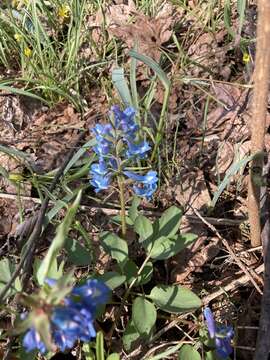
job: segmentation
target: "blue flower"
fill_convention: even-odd
[[[138,195],[150,199],[157,188],[158,177],[156,171],[150,171],[145,175],[141,175],[127,171],[123,172],[123,168],[130,165],[137,160],[146,158],[147,153],[152,149],[147,140],[140,140],[139,127],[135,120],[136,110],[132,107],[127,107],[122,111],[118,105],[112,106],[110,116],[111,124],[104,125],[98,124],[94,127],[93,132],[95,134],[96,144],[93,148],[99,158],[99,162],[91,165],[90,172],[90,184],[95,188],[95,192],[108,189],[112,181],[114,176],[122,175],[124,173],[127,177],[136,182],[133,186],[133,191]]]
[[[89,341],[96,336],[96,332],[94,326],[95,313],[98,306],[106,303],[109,297],[109,288],[105,285],[97,280],[88,280],[85,285],[76,287],[74,287],[70,295],[64,298],[64,302],[54,307],[51,312],[50,319],[50,324],[53,341],[58,348],[62,351],[72,348],[77,340]],[[42,353],[45,353],[47,349],[45,345],[41,340],[39,333],[34,328],[30,328],[25,335],[23,341],[23,345],[27,352],[37,349]],[[47,283],[53,287],[55,282],[48,279]]]
[[[108,188],[111,182],[111,174],[112,173],[108,172],[107,165],[104,159],[102,157],[99,159],[99,163],[95,163],[91,165],[90,172],[91,177],[92,175],[92,179],[89,183],[95,187],[95,192],[100,192],[98,191],[104,190]]]
[[[51,317],[51,321],[53,326],[55,330],[54,334],[55,334],[54,338],[55,342],[61,349],[63,351],[68,348],[71,348],[78,339],[84,341],[88,341],[92,338],[95,337],[96,333],[93,324],[94,319],[90,311],[86,309],[80,304],[71,303],[69,307],[56,307],[53,312]]]
[[[146,184],[142,186],[133,185],[133,189],[136,195],[140,196],[141,197],[145,197],[148,201],[151,200],[152,197],[157,188],[157,184]]]
[[[217,325],[214,319],[213,314],[210,308],[207,307],[204,311],[204,315],[209,333],[210,338],[214,340],[215,341],[216,351],[218,356],[222,359],[227,359],[230,354],[231,354],[233,350],[231,345],[231,341],[234,335],[233,327],[229,326],[221,325]]]
[[[111,125],[109,124],[104,125],[98,124],[91,130],[94,132],[96,139],[97,145],[93,147],[93,149],[98,155],[103,156],[108,154],[111,152],[112,144],[113,146],[111,139],[113,138],[112,131],[113,130]]]
[[[132,107],[128,107],[123,111],[120,110],[119,106],[115,105],[111,107],[111,111],[113,112],[114,116],[115,127],[122,130],[125,136],[127,136],[133,138],[136,136],[136,132],[140,129],[138,125],[135,121],[135,116],[136,112],[134,108]]]
[[[78,287],[78,286],[73,289],[71,294],[77,296],[81,297],[80,298],[81,303],[86,307],[92,309],[93,312],[95,312],[98,305],[106,303],[108,300],[110,291],[108,287],[103,283],[95,279],[91,279],[86,282],[86,284]]]
[[[129,178],[135,181],[145,184],[153,184],[157,182],[158,181],[157,172],[155,171],[149,170],[146,175],[141,175],[134,173],[130,171],[124,171],[124,174]]]
[[[124,171],[125,175],[132,180],[136,181],[137,183],[133,185],[133,189],[135,193],[139,196],[144,197],[148,200],[150,200],[154,192],[156,191],[157,187],[158,178],[157,176],[157,172],[155,171],[150,170],[146,175],[141,175],[128,171]]]
[[[148,151],[152,149],[151,148],[148,142],[144,140],[138,144],[133,143],[129,141],[127,141],[128,147],[126,154],[128,158],[135,156],[136,156],[142,159],[145,158]]]
[[[46,347],[44,343],[43,343],[39,334],[35,329],[36,328],[30,328],[32,329],[28,330],[24,336],[23,341],[23,345],[26,351],[26,352],[30,352],[36,349],[38,349],[41,353],[45,353],[46,351]]]

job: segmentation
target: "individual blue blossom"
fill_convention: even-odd
[[[233,350],[231,344],[231,340],[233,339],[234,333],[233,329],[231,326],[219,325],[215,322],[213,314],[210,308],[209,309],[208,307],[204,309],[204,315],[206,323],[209,333],[209,337],[214,340],[216,348],[216,352],[218,356],[222,359],[227,359],[230,354],[231,354]]]
[[[30,352],[37,349],[38,350],[42,353],[45,353],[46,351],[46,347],[44,343],[43,343],[39,334],[35,329],[36,328],[30,328],[26,333],[23,338],[23,345],[26,351],[29,352]]]
[[[112,106],[111,110],[114,116],[114,120],[116,129],[119,129],[123,131],[124,135],[130,137],[134,139],[134,136],[136,136],[136,133],[139,129],[139,127],[135,120],[135,116],[136,112],[134,108],[132,107],[128,107],[123,111],[120,110],[119,106],[115,105],[113,106]]]
[[[112,144],[113,146],[112,141],[108,140],[113,137],[112,136],[112,126],[109,124],[104,125],[98,124],[92,130],[95,135],[97,143],[97,145],[93,147],[93,149],[96,153],[97,155],[102,156],[109,154],[111,152]]]
[[[96,336],[96,333],[93,324],[94,319],[92,314],[80,304],[71,304],[67,307],[60,306],[55,308],[53,312],[51,317],[52,327],[56,329],[54,335],[55,344],[63,351],[69,348],[73,347],[74,343],[78,340],[89,341]]]
[[[102,190],[106,190],[109,186],[111,182],[111,173],[108,171],[107,164],[104,159],[102,156],[99,160],[99,163],[95,163],[91,165],[90,172],[92,175],[92,179],[89,183],[95,187],[95,192],[98,192]]]
[[[81,298],[82,304],[88,308],[91,308],[92,311],[95,312],[98,305],[102,303],[106,303],[108,301],[109,295],[109,290],[107,286],[103,283],[95,279],[89,279],[84,285],[75,287],[72,291],[71,295],[79,296]]]
[[[130,157],[136,156],[141,159],[144,159],[151,148],[148,142],[144,140],[144,141],[141,142],[137,144],[129,141],[127,141],[128,147],[128,149],[126,153],[127,157],[128,158],[132,158]]]
[[[136,195],[140,196],[141,197],[145,197],[148,201],[151,200],[152,197],[157,188],[157,184],[145,184],[141,186],[135,185],[133,185],[133,189]]]
[[[140,175],[136,173],[129,171],[124,171],[124,174],[129,178],[132,180],[139,182],[143,184],[153,184],[157,182],[158,181],[157,172],[152,170],[149,170],[146,175]]]
[[[150,200],[154,192],[156,191],[157,187],[158,178],[157,176],[157,172],[155,171],[150,170],[146,175],[141,175],[128,171],[124,171],[125,175],[132,180],[136,181],[137,182],[133,185],[133,189],[136,195],[144,197],[148,200]]]

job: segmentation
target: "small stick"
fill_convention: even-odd
[[[208,303],[220,296],[224,295],[224,293],[234,290],[239,287],[244,285],[250,281],[250,277],[246,275],[244,275],[239,278],[234,280],[228,284],[223,287],[223,288],[212,293],[206,296],[202,299],[202,303],[205,305],[210,304]],[[258,275],[261,274],[264,270],[264,266],[263,264],[259,266],[254,270]]]
[[[261,245],[260,202],[260,195],[262,178],[263,160],[263,156],[265,136],[266,120],[270,70],[270,4],[269,0],[258,0],[258,7],[257,44],[254,75],[254,90],[252,106],[253,113],[251,125],[251,154],[255,155],[251,165],[248,190],[248,210],[250,225],[250,231],[251,245],[254,247]]]
[[[240,268],[249,278],[252,283],[258,292],[262,295],[262,292],[260,288],[255,281],[251,274],[252,273],[248,271],[246,267],[242,262],[235,254],[231,248],[229,244],[226,239],[223,238],[214,226],[205,220],[197,210],[193,208],[193,210],[197,216],[201,219],[203,223],[207,225],[208,228],[216,234],[216,235],[222,242],[231,256],[235,261]],[[255,273],[254,273],[257,280],[261,282],[262,284],[262,281],[259,276]]]

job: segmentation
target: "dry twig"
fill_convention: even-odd
[[[255,247],[260,245],[261,241],[260,237],[261,233],[260,214],[260,193],[263,164],[263,158],[265,131],[266,124],[267,102],[270,71],[270,14],[270,4],[268,0],[258,0],[258,7],[257,43],[254,77],[253,112],[252,121],[250,125],[251,129],[251,151],[253,155],[256,155],[253,160],[250,172],[248,195],[248,209],[250,225],[250,229],[251,245]]]
[[[263,282],[262,281],[258,274],[256,274],[256,272],[251,273],[243,263],[235,254],[231,248],[227,240],[222,237],[215,227],[206,220],[202,216],[196,209],[193,209],[195,213],[208,228],[213,232],[214,232],[217,237],[221,240],[223,244],[226,248],[230,255],[232,257],[239,267],[246,275],[259,293],[262,295],[262,292],[260,288],[254,279],[254,277],[261,283]]]

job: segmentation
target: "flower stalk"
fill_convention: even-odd
[[[122,235],[124,239],[126,236],[127,229],[126,222],[126,210],[125,206],[124,189],[124,180],[123,176],[118,175],[117,178],[119,190],[119,195],[121,210],[120,216],[121,218],[121,223]]]

